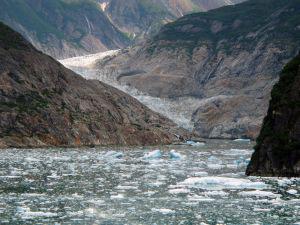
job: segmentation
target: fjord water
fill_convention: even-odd
[[[63,223],[69,224],[218,224],[296,224],[300,222],[300,179],[245,177],[244,173],[246,166],[253,151],[253,143],[216,140],[208,140],[207,144],[193,146],[187,145],[155,147],[120,148],[44,149],[9,149],[0,151],[0,224],[20,224],[24,223],[45,224]]]

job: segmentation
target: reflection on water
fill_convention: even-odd
[[[113,148],[55,149],[1,150],[0,155],[0,224],[36,223],[101,224],[202,224],[294,224],[300,221],[300,179],[288,179],[244,177],[244,171],[252,152],[252,144],[211,140],[204,146],[172,146],[140,148]]]

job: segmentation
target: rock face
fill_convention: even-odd
[[[172,23],[165,25],[155,37],[145,42],[123,51],[117,56],[104,59],[98,63],[99,76],[110,76],[122,83],[129,85],[152,96],[174,99],[185,97],[200,99],[199,107],[194,108],[191,119],[195,125],[195,131],[204,137],[217,138],[256,138],[263,119],[266,114],[272,86],[277,82],[281,68],[296,55],[300,47],[300,7],[299,0],[268,0],[264,1],[256,0],[251,0],[240,4],[221,8],[203,13],[197,13],[185,16]]]
[[[131,44],[133,40],[138,40],[159,30],[162,24],[172,21],[186,13],[197,10],[204,10],[221,6],[227,4],[231,4],[235,1],[221,0],[196,0],[193,2],[189,0],[77,0],[0,0],[0,20],[22,34],[28,40],[37,48],[47,54],[59,59],[106,51],[109,50],[122,48]]]
[[[279,82],[274,87],[272,91],[272,98],[270,102],[270,106],[262,127],[253,156],[246,172],[247,175],[270,176],[295,176],[300,177],[300,55],[299,55],[284,67]]]
[[[103,12],[98,4],[91,0],[17,0],[13,1],[9,0],[0,0],[0,21],[2,21],[19,32],[37,48],[50,55],[56,58],[65,58],[114,49],[118,49],[128,45],[130,41],[126,35],[125,35],[112,24]]]
[[[116,89],[97,81],[88,81],[71,71],[65,68],[51,57],[39,52],[20,35],[0,22],[0,147],[28,147],[61,146],[106,145],[142,145],[165,144],[178,140],[176,135],[183,136],[187,135],[186,130],[178,129],[174,123],[160,115],[150,110],[135,99]]]
[[[160,29],[162,25],[174,20],[188,13],[199,11],[205,11],[227,5],[241,2],[244,0],[225,1],[227,0],[155,0],[127,0],[125,5],[123,0],[98,0],[102,6],[103,10],[117,27],[121,30],[127,33],[136,40],[154,34]]]

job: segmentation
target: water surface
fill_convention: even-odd
[[[253,143],[211,140],[204,146],[174,146],[135,148],[94,148],[72,149],[33,149],[19,150],[15,149],[1,150],[0,155],[0,224],[26,224],[30,223],[39,224],[52,224],[56,223],[72,224],[206,224],[295,224],[300,222],[300,179],[288,179],[245,177],[244,171],[252,153]],[[148,152],[160,148],[161,157],[157,154],[145,157]],[[173,148],[175,155],[170,153]]]

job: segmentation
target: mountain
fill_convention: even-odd
[[[120,91],[98,81],[88,81],[63,66],[52,58],[38,51],[20,35],[0,22],[0,147],[28,147],[63,146],[106,145],[142,145],[165,144],[177,140],[180,135],[186,136],[185,130],[178,129],[174,123],[160,115],[150,110],[135,99]]]
[[[118,49],[128,45],[130,41],[125,34],[120,31],[113,25],[102,11],[98,3],[92,0],[0,0],[0,21],[2,21],[19,32],[37,48],[50,55],[56,58],[64,58],[91,53],[94,53],[111,49]]]
[[[220,8],[206,12],[190,14],[164,26],[159,33],[149,40],[122,51],[116,56],[107,58],[99,62],[97,66],[99,76],[107,76],[147,94],[157,97],[171,99],[178,105],[184,105],[182,111],[190,110],[190,119],[194,124],[194,130],[204,137],[217,138],[256,138],[259,132],[262,121],[267,112],[271,89],[277,81],[282,67],[297,54],[300,47],[300,0],[251,0],[240,4]]]
[[[172,21],[188,13],[199,11],[205,11],[227,5],[241,2],[244,0],[235,0],[231,1],[225,0],[127,0],[125,5],[123,0],[99,0],[103,10],[113,23],[115,25],[121,30],[127,33],[132,39],[139,39],[156,33],[160,29],[162,25]]]
[[[123,48],[129,45],[135,40],[139,40],[158,31],[161,26],[166,23],[172,21],[186,13],[197,10],[204,10],[221,6],[225,4],[232,4],[232,1],[224,0],[216,0],[212,1],[202,0],[179,0],[84,0],[0,0],[0,20],[22,34],[28,40],[37,48],[47,54],[59,59]]]
[[[247,175],[270,176],[277,176],[300,177],[300,54],[286,65],[281,74],[279,82],[274,87],[272,91],[272,97],[267,116],[266,116],[255,148],[255,152],[247,169],[246,173]]]

